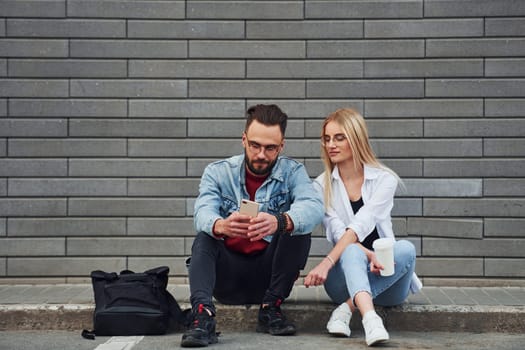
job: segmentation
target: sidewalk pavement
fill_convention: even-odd
[[[423,288],[420,293],[409,296],[407,302],[400,306],[388,308],[377,308],[378,313],[384,318],[386,328],[392,331],[465,332],[482,332],[525,333],[525,287],[442,287],[430,286]],[[0,285],[0,330],[79,330],[92,328],[92,317],[94,308],[93,293],[91,284],[55,284],[53,285]],[[282,307],[289,319],[293,320],[302,332],[318,332],[324,328],[332,310],[335,308],[322,287],[308,288],[297,285]],[[255,304],[250,307],[217,304],[218,329],[238,331],[254,329],[258,308]],[[189,285],[170,285],[169,289],[183,308],[189,307]],[[351,327],[361,328],[359,315],[352,317]]]

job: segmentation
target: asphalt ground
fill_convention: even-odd
[[[92,350],[98,348],[97,350],[155,350],[180,349],[181,333],[158,336],[145,336],[135,346],[129,340],[127,347],[121,347],[121,342],[111,342],[115,347],[110,347],[108,341],[115,341],[113,337],[98,337],[94,340],[87,340],[80,337],[80,332],[64,331],[5,331],[0,333],[0,350],[52,350],[59,349]],[[454,332],[404,332],[390,332],[391,341],[372,348],[383,349],[458,349],[465,350],[476,349],[519,350],[525,349],[525,334]],[[219,343],[210,345],[208,349],[249,350],[261,349],[268,350],[284,349],[288,350],[331,349],[371,349],[365,345],[363,332],[358,330],[353,332],[350,338],[337,338],[321,332],[317,333],[300,333],[295,336],[279,337],[258,333],[254,331],[238,332],[223,332],[219,338]],[[136,339],[128,337],[119,337],[123,339]]]

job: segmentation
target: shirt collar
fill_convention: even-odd
[[[381,171],[381,169],[379,168],[373,167],[366,164],[364,166],[364,179],[367,180],[376,179],[379,175]],[[337,165],[336,165],[333,170],[331,175],[333,180],[341,180],[341,178]]]

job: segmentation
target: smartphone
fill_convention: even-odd
[[[240,214],[248,215],[252,217],[256,217],[258,213],[259,207],[259,203],[246,199],[242,199],[241,201],[240,210],[239,209]]]

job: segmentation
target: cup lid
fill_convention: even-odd
[[[394,240],[390,238],[378,238],[380,239],[376,239],[373,243],[373,246],[374,250],[376,249],[380,249],[391,248],[389,247],[393,246]]]

